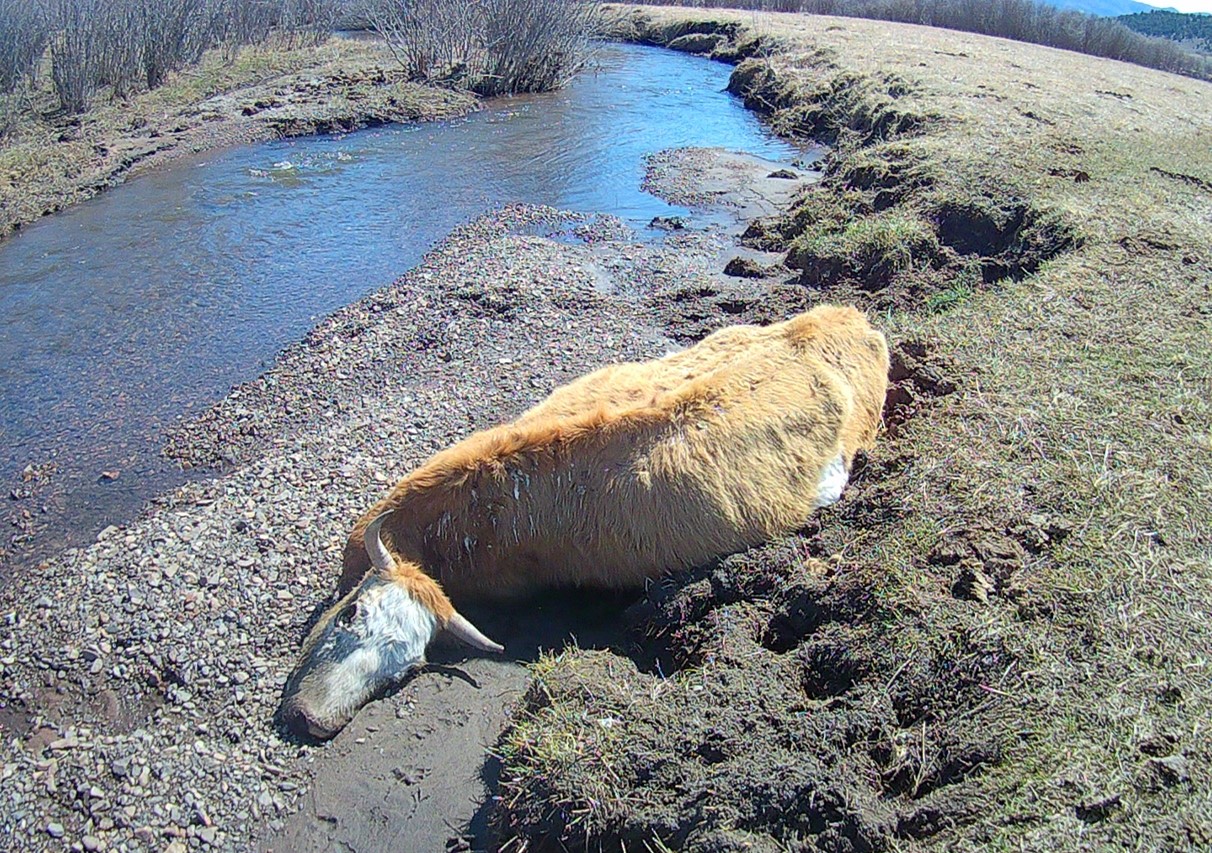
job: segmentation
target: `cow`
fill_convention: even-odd
[[[824,305],[767,327],[741,325],[718,330],[690,348],[653,361],[607,366],[564,386],[511,422],[475,433],[436,455],[407,475],[357,522],[346,544],[340,598],[311,629],[283,695],[279,716],[294,732],[321,739],[335,735],[368,700],[424,663],[426,647],[441,630],[484,652],[503,651],[456,610],[451,600],[506,602],[540,590],[569,587],[627,590],[668,573],[683,571],[802,528],[814,510],[840,500],[856,452],[871,448],[879,429],[890,367],[886,341],[855,308]]]

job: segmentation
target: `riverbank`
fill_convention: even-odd
[[[605,648],[619,640],[619,602],[570,598],[528,605],[528,610],[476,614],[511,647],[504,661],[433,656],[456,666],[414,679],[323,748],[307,747],[282,736],[271,720],[304,625],[335,583],[347,520],[405,470],[470,431],[516,414],[555,387],[603,363],[659,355],[711,327],[795,311],[766,280],[723,275],[744,222],[734,214],[761,203],[768,212],[785,205],[813,176],[766,177],[786,166],[716,151],[684,151],[653,158],[651,189],[672,198],[709,194],[717,207],[709,225],[694,218],[674,224],[661,242],[641,239],[619,220],[524,207],[509,208],[458,229],[401,280],[334,314],[281,356],[276,366],[173,434],[169,449],[181,461],[206,466],[221,448],[232,471],[220,479],[188,485],[154,502],[140,518],[48,563],[32,580],[37,596],[8,590],[0,678],[5,730],[0,825],[33,849],[58,849],[63,840],[136,850],[173,844],[238,849],[320,850],[340,844],[436,849],[486,837],[485,747],[494,741],[531,678],[522,664],[563,646],[568,636]]]
[[[393,122],[421,121],[457,117],[478,108],[472,95],[405,82],[386,48],[373,41],[335,36],[319,47],[245,47],[230,64],[215,50],[198,65],[172,75],[167,84],[116,103],[100,103],[81,117],[60,117],[50,112],[42,97],[34,102],[45,111],[28,118],[0,143],[0,238],[39,218],[86,199],[138,172],[189,154],[269,139],[348,130]]]
[[[803,534],[723,561],[647,594],[630,641],[616,652],[570,650],[542,662],[516,722],[503,738],[497,827],[519,850],[556,836],[571,849],[650,845],[680,849],[1205,849],[1212,841],[1211,671],[1212,539],[1204,519],[1212,517],[1212,254],[1212,85],[1070,53],[940,30],[816,16],[647,9],[637,13],[632,37],[734,59],[738,43],[762,43],[734,72],[730,87],[781,130],[832,142],[821,185],[782,215],[749,230],[748,241],[783,255],[812,299],[852,301],[871,309],[894,344],[894,367],[884,436],[838,506],[821,513]]]

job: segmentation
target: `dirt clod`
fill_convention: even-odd
[[[724,268],[724,275],[742,278],[762,278],[768,274],[767,269],[752,259],[741,257],[733,257]]]

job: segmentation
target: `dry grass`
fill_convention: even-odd
[[[98,99],[92,110],[71,118],[57,112],[47,83],[34,95],[33,108],[0,143],[0,238],[27,223],[92,196],[128,175],[133,168],[159,163],[177,155],[239,143],[385,122],[446,117],[473,110],[476,102],[468,95],[405,83],[386,50],[375,44],[336,38],[319,47],[268,45],[243,49],[228,63],[219,51],[208,53],[198,65],[172,75],[164,86],[123,99]]]
[[[855,294],[881,312],[880,323],[901,352],[920,355],[930,368],[906,382],[889,431],[846,501],[802,538],[803,547],[834,555],[834,583],[867,589],[876,604],[855,618],[847,653],[871,661],[816,719],[892,702],[897,712],[873,723],[874,741],[786,743],[802,720],[786,707],[757,703],[748,761],[778,755],[770,775],[817,760],[840,772],[857,760],[869,779],[847,790],[867,817],[849,837],[878,848],[1203,850],[1212,844],[1212,626],[1212,85],[1133,66],[973,35],[859,20],[650,8],[660,30],[684,34],[687,20],[737,22],[774,49],[740,67],[741,85],[780,128],[824,133],[835,143],[822,189],[765,232],[805,257],[824,298]],[[616,702],[598,656],[572,652],[539,675],[550,697],[521,719],[527,745],[570,736],[594,757],[589,770],[556,766],[508,735],[503,826],[518,838],[538,838],[533,816],[544,808],[550,832],[564,801],[592,811],[564,843],[720,845],[830,846],[836,839],[801,822],[763,822],[738,804],[755,789],[729,787],[743,763],[712,779],[713,811],[686,805],[694,777],[687,764],[666,778],[611,780],[604,772],[658,751],[671,763],[732,706],[755,704],[748,680],[780,695],[759,675],[825,642],[816,624],[728,664],[700,656],[668,681],[631,671],[627,703]],[[723,604],[714,600],[664,632],[657,653],[678,656],[710,623],[727,644],[746,634],[745,619],[769,605],[768,595]],[[583,727],[602,705],[618,717],[619,737],[586,739]],[[960,390],[932,399],[922,389],[940,377]],[[978,733],[994,743],[974,753],[959,748]],[[777,737],[756,720],[784,713]],[[664,824],[642,802],[670,802]],[[960,773],[955,754],[982,756]],[[671,730],[653,735],[654,714]],[[722,828],[720,814],[743,821]]]

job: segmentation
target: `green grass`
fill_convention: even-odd
[[[940,249],[936,235],[928,223],[912,212],[897,210],[882,214],[873,214],[841,222],[828,218],[812,222],[793,240],[788,258],[789,266],[805,270],[805,275],[820,279],[850,275],[866,283],[873,283],[919,266],[930,265]]]
[[[824,181],[760,238],[787,250],[823,299],[853,299],[868,307],[913,371],[898,383],[902,411],[844,501],[798,538],[745,556],[742,577],[776,576],[786,548],[811,549],[829,558],[826,590],[807,597],[819,609],[837,596],[871,605],[770,648],[754,642],[755,629],[787,605],[775,587],[756,586],[735,598],[725,579],[734,563],[674,585],[682,620],[655,644],[674,657],[698,650],[672,679],[627,670],[621,729],[626,735],[599,747],[601,765],[666,768],[650,778],[620,778],[545,764],[541,755],[514,753],[505,766],[502,821],[517,838],[535,838],[532,815],[589,791],[603,804],[590,835],[567,839],[571,847],[680,841],[688,848],[833,846],[828,830],[794,819],[818,809],[879,849],[1194,850],[1212,846],[1212,626],[1212,248],[1212,85],[1118,63],[969,35],[868,21],[648,8],[656,31],[692,32],[696,21],[735,22],[778,50],[740,65],[732,86],[780,129],[829,139]],[[541,676],[548,685],[579,677],[580,689],[550,693],[559,710],[518,717],[531,743],[583,727],[581,715],[616,689],[601,670],[603,653],[569,652]],[[838,696],[806,703],[787,684],[844,658],[817,655],[820,648],[868,662]],[[817,796],[770,818],[748,808],[779,792],[746,775],[758,764],[767,781],[819,765],[827,771],[798,783]],[[706,768],[694,756],[700,738],[750,719],[742,751]],[[829,812],[830,779],[837,780],[855,809]],[[1012,553],[1006,560],[980,551],[987,539]],[[693,793],[710,789],[711,810],[694,806]],[[934,375],[959,390],[933,396]]]

